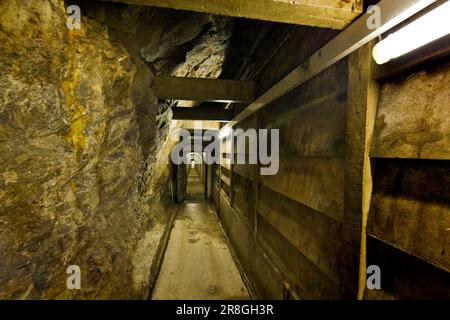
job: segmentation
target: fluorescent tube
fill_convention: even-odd
[[[390,35],[385,39],[376,44],[373,50],[373,59],[379,64],[383,64],[423,46],[433,41],[443,37],[450,33],[450,1],[447,2],[433,10],[397,31]]]

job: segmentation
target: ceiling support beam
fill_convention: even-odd
[[[378,37],[436,2],[438,0],[403,0],[399,1],[387,0],[381,0],[377,5],[382,13],[379,28],[371,28],[367,21],[373,17],[371,12],[366,13],[340,33],[314,54],[243,110],[228,123],[222,130],[228,129],[297,87],[344,58]]]
[[[172,107],[173,117],[174,120],[192,120],[213,121],[217,121],[228,122],[233,118],[233,114],[232,110],[226,109],[219,107]]]
[[[363,10],[363,0],[111,0],[117,2],[121,2],[138,5],[144,5],[199,12],[269,21],[336,29],[342,29],[354,20]]]
[[[255,82],[251,81],[222,80],[216,79],[188,78],[165,76],[158,76],[155,81],[155,92],[157,97],[161,99],[187,100],[198,101],[245,103],[251,102],[255,100]]]

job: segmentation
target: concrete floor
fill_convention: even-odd
[[[172,230],[167,249],[156,285],[154,289],[152,299],[157,300],[176,300],[180,299],[199,300],[207,300],[222,299],[226,300],[241,299],[250,299],[249,295],[227,245],[226,240],[218,220],[209,204],[204,201],[186,202],[180,208]]]
[[[188,172],[188,177],[186,195],[186,199],[189,201],[200,201],[204,200],[204,185],[200,176],[200,174],[197,168],[195,169],[190,169]]]

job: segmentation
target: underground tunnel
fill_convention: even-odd
[[[0,0],[0,300],[441,300],[450,298],[450,1],[434,0],[294,0],[227,0],[207,1],[183,0],[85,0]]]

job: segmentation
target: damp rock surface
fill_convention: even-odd
[[[165,10],[104,3],[94,7],[89,1],[79,1],[82,17],[81,30],[69,30],[66,25],[67,14],[64,2],[56,0],[30,1],[9,0],[0,2],[0,147],[0,299],[54,299],[79,298],[94,299],[145,298],[148,293],[148,276],[153,253],[170,215],[168,187],[169,162],[167,157],[176,141],[171,134],[177,128],[171,125],[170,103],[156,100],[152,86],[156,73],[169,73],[186,69],[185,75],[219,76],[228,35],[210,29],[217,25],[210,16],[193,14],[187,21],[172,20],[172,13]],[[67,290],[67,267],[77,264],[81,271],[81,290]],[[222,51],[213,53],[203,48],[208,47],[209,38],[222,42]],[[184,67],[189,52],[204,52],[203,59],[196,54],[195,64]],[[142,253],[150,248],[148,258]],[[225,27],[218,27],[225,32],[231,32]],[[203,61],[217,61],[205,65]]]

